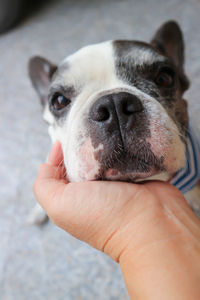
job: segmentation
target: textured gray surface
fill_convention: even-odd
[[[0,300],[28,300],[99,299],[107,300],[114,299],[128,299],[118,265],[114,263],[104,255],[90,248],[85,244],[78,241],[54,226],[51,222],[40,228],[27,225],[26,218],[35,202],[32,192],[32,186],[39,164],[45,159],[49,144],[49,139],[46,133],[46,127],[41,118],[39,102],[28,80],[26,68],[28,58],[33,55],[39,54],[57,62],[80,47],[88,44],[116,38],[143,39],[149,40],[154,31],[162,22],[171,19],[176,19],[180,24],[185,34],[186,47],[186,70],[192,82],[192,86],[186,96],[189,100],[192,119],[196,122],[196,126],[200,127],[199,119],[200,109],[199,93],[200,63],[200,2],[196,0],[133,0],[124,0],[98,1],[79,0],[75,1],[52,1],[49,5],[44,7],[14,30],[0,37],[0,170],[1,174],[0,205]]]

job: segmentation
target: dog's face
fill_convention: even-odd
[[[168,178],[185,164],[185,148],[184,139],[188,121],[186,101],[182,99],[182,95],[189,85],[183,71],[184,49],[181,31],[175,22],[167,22],[156,33],[150,44],[134,41],[110,41],[86,47],[67,57],[58,67],[39,57],[32,58],[29,65],[30,76],[34,86],[39,94],[44,108],[44,117],[49,124],[49,131],[54,140],[60,140],[63,150],[65,164],[70,181],[100,180],[118,180],[133,181],[146,178]]]

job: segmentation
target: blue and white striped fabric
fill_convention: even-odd
[[[186,155],[186,165],[175,174],[170,183],[177,187],[183,194],[187,192],[193,188],[197,183],[200,179],[200,144],[197,138],[194,133],[193,129],[189,126],[187,134]]]

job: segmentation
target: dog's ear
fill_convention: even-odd
[[[157,31],[151,41],[151,44],[161,53],[165,55],[170,58],[177,67],[182,68],[184,63],[184,45],[183,36],[180,28],[178,24],[174,21],[169,21],[165,23],[157,30]]]
[[[169,21],[165,23],[157,30],[151,41],[151,43],[155,49],[172,60],[172,62],[176,65],[179,70],[180,74],[180,79],[182,90],[185,91],[189,86],[189,82],[187,78],[184,73],[184,44],[183,35],[181,30],[178,24],[174,21]]]
[[[40,98],[42,105],[44,106],[47,100],[48,93],[51,80],[53,75],[57,68],[57,66],[53,64],[44,58],[38,56],[34,56],[29,60],[28,69],[30,78],[33,85]]]

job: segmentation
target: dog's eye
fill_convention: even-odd
[[[71,101],[65,97],[61,94],[57,94],[53,97],[52,101],[52,105],[55,110],[61,110],[67,106],[69,104],[70,104]]]
[[[158,86],[166,88],[169,88],[173,86],[174,82],[174,76],[173,72],[172,72],[168,70],[163,70],[161,71],[160,71],[156,77],[155,82]]]

